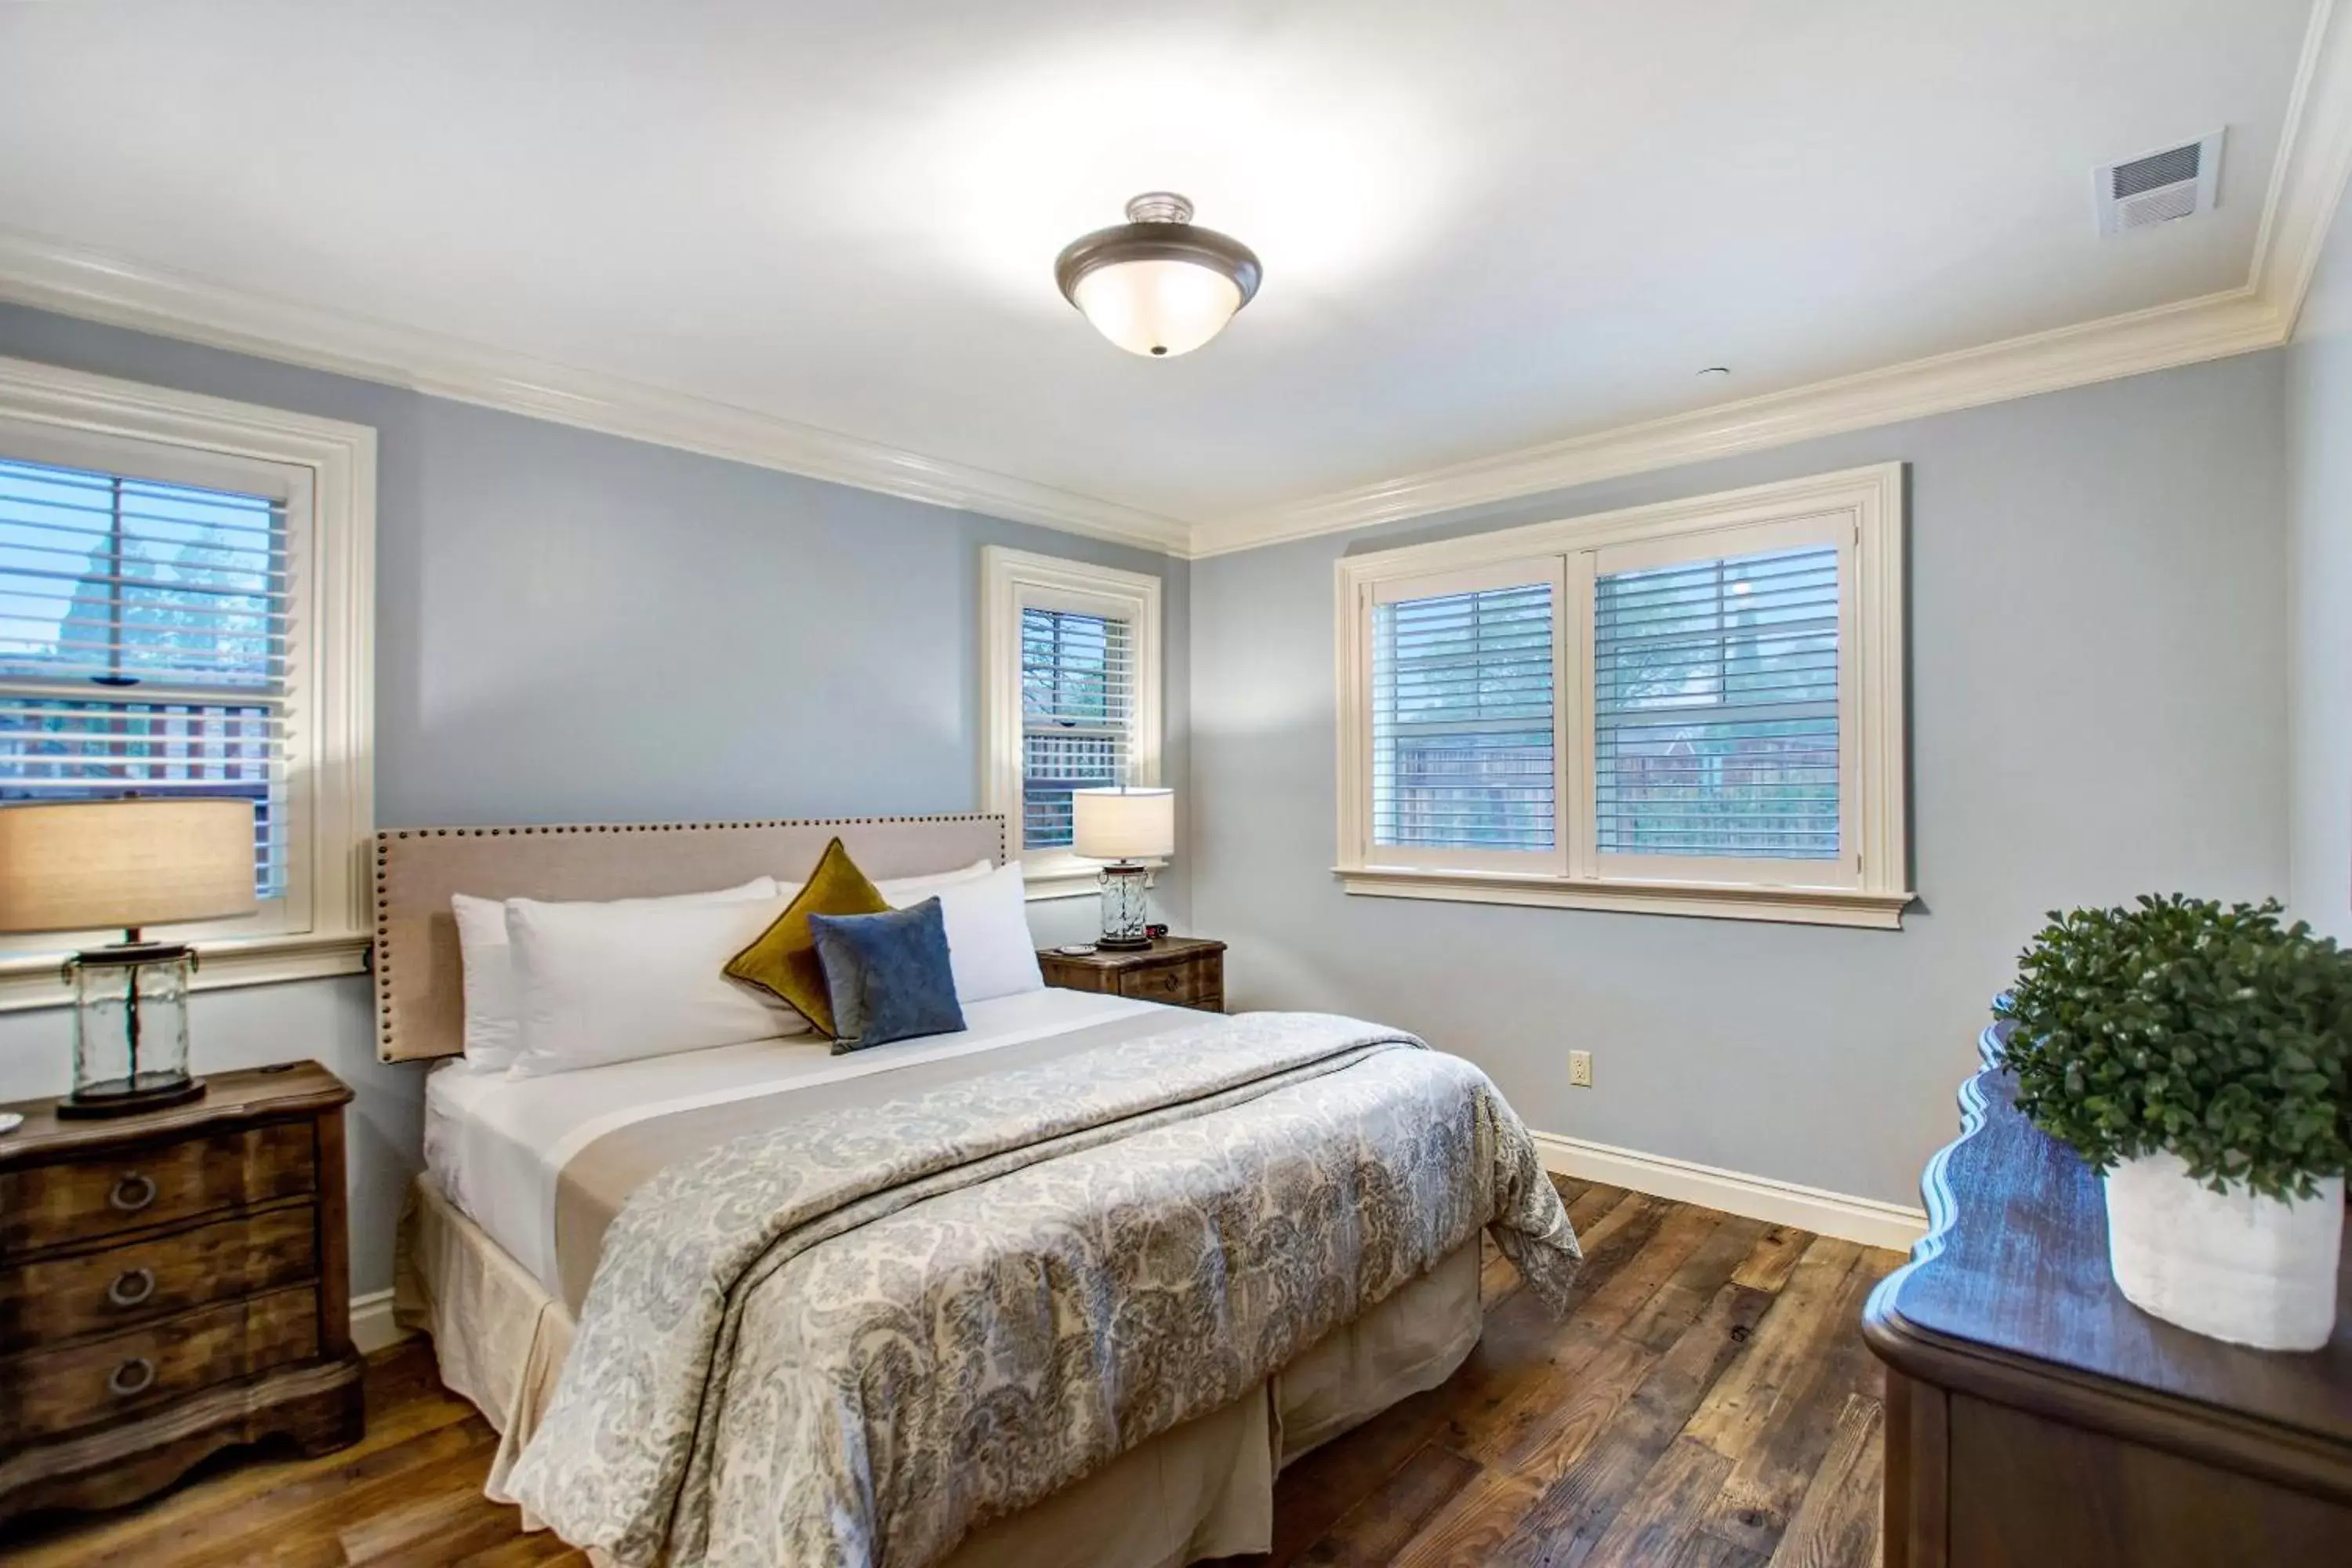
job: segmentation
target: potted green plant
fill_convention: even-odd
[[[2020,1110],[2104,1176],[2112,1272],[2126,1298],[2149,1313],[2215,1338],[2269,1349],[2314,1350],[2331,1336],[2344,1216],[2344,1174],[2352,1153],[2352,957],[2301,923],[2283,924],[2278,902],[2228,906],[2178,897],[2142,897],[2136,907],[2056,913],[2026,950],[2004,1010],[2015,1024],[2005,1050]]]

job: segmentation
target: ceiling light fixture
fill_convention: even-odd
[[[1168,358],[1190,352],[1213,339],[1257,290],[1263,271],[1256,255],[1236,239],[1192,224],[1192,205],[1181,195],[1158,191],[1139,195],[1127,204],[1128,223],[1087,234],[1062,250],[1055,272],[1061,292],[1105,337],[1131,353]]]

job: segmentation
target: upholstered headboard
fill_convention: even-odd
[[[830,839],[837,836],[862,869],[877,879],[951,869],[982,858],[1003,864],[1005,823],[1001,815],[675,824],[408,828],[379,832],[374,855],[374,980],[380,1058],[390,1062],[457,1055],[463,1046],[462,965],[450,898],[454,892],[501,899],[600,900],[688,892],[733,885],[764,874],[792,882],[804,879]]]

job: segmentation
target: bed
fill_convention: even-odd
[[[1478,1229],[1490,1223],[1541,1293],[1564,1294],[1575,1242],[1522,1130],[1475,1070],[1373,1026],[1296,1014],[1220,1019],[1115,996],[1043,989],[972,1004],[963,1031],[836,1057],[820,1037],[771,1039],[521,1080],[445,1061],[426,1083],[425,1162],[404,1229],[398,1302],[403,1322],[431,1333],[443,1378],[502,1434],[486,1490],[604,1560],[1160,1568],[1268,1546],[1274,1476],[1285,1463],[1455,1370],[1478,1338]],[[461,1027],[451,893],[580,900],[698,890],[760,874],[799,876],[834,836],[877,879],[1003,858],[1002,818],[981,816],[851,821],[386,832],[376,845],[379,1048],[394,1061],[452,1057]]]

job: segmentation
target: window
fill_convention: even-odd
[[[254,916],[160,933],[200,942],[199,984],[218,984],[357,971],[366,948],[360,843],[368,829],[367,598],[360,587],[372,533],[372,431],[0,360],[0,803],[165,794],[241,796],[254,805],[257,910]],[[0,1005],[36,1005],[63,998],[48,953],[112,939],[104,932],[0,938]]]
[[[1160,782],[1160,579],[1147,575],[991,547],[983,551],[983,669],[988,696],[982,785],[983,808],[1008,816],[1033,898],[1094,892],[1096,866],[1070,854],[1073,791],[1082,788]]]
[[[1501,868],[1529,859],[1549,867],[1559,858],[1556,620],[1561,588],[1557,563],[1536,561],[1469,573],[1383,582],[1371,594],[1370,841],[1382,861],[1433,867],[1486,865]]]
[[[1791,860],[1819,862],[1825,877],[1842,881],[1840,813],[1840,549],[1832,545],[1718,556],[1607,573],[1596,577],[1593,631],[1594,813],[1597,849],[1606,867],[1671,878],[1695,862]],[[1741,866],[1709,866],[1718,879],[1740,879]]]
[[[1339,873],[1351,892],[1894,927],[1909,899],[1904,837],[1901,468],[1894,465],[1721,496],[1342,559],[1339,568],[1342,733]]]
[[[289,804],[282,746],[286,694],[286,504],[274,499],[0,458],[0,802],[183,794],[246,797],[255,805],[257,896],[270,900],[286,896]]]

